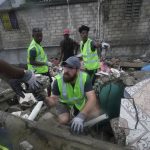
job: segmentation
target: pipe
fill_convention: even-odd
[[[43,101],[39,101],[34,108],[28,118],[28,120],[32,120],[33,121],[35,119],[39,112],[43,104]]]

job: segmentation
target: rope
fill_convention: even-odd
[[[102,10],[101,6],[102,2],[106,1],[104,0],[98,0],[97,5],[97,14],[96,25],[96,29],[95,36],[96,40],[101,41],[103,41],[104,37],[104,26],[103,21]]]
[[[72,29],[70,28],[72,27],[71,20],[71,16],[70,11],[69,0],[67,0],[67,5],[68,17],[68,28]]]
[[[100,14],[99,16],[100,10],[100,1],[102,0],[98,0],[98,2],[97,7],[98,5],[97,10],[97,14],[96,25],[95,38],[99,38],[100,36],[99,37],[100,32],[99,34],[100,24]]]
[[[100,22],[101,23],[100,26],[100,40],[103,41],[104,39],[104,29],[103,18],[102,13],[103,15],[102,11],[102,7],[101,9]],[[101,3],[105,1],[106,0],[101,0]]]
[[[73,30],[73,29],[71,17],[70,9],[69,0],[67,0],[67,5],[68,19],[68,27],[67,25],[68,29],[70,29],[72,32]],[[72,36],[73,40],[74,38],[74,33]]]

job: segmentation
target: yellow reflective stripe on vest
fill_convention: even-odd
[[[84,57],[93,57],[98,55],[96,53],[94,54],[82,55]]]
[[[0,146],[0,150],[10,150],[8,148],[1,145]]]

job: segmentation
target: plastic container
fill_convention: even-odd
[[[123,97],[124,91],[124,84],[121,82],[109,82],[103,85],[101,85],[98,87],[98,91],[97,95],[99,100],[100,106],[100,107],[104,112],[105,113],[109,116],[109,120],[110,119],[114,118],[119,117],[120,111],[121,98]]]

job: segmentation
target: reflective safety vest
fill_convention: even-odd
[[[34,48],[36,51],[36,59],[34,60],[41,62],[45,62],[46,64],[47,60],[47,56],[44,51],[42,47],[43,46],[41,46],[37,43],[36,43],[34,39],[33,39],[28,49],[27,54],[27,60],[28,70],[31,70],[35,72],[36,73],[47,73],[48,71],[48,67],[47,65],[41,66],[35,66],[30,64],[30,50]]]
[[[84,86],[87,79],[87,74],[84,72],[79,72],[79,73],[76,80],[74,87],[74,89],[70,83],[65,83],[63,80],[63,75],[61,74],[62,75],[57,75],[56,78],[58,85],[58,86],[60,93],[60,100],[63,104],[64,103],[68,104],[69,107],[75,106],[78,110],[82,110],[82,109],[85,105],[86,100],[85,97]]]
[[[99,58],[97,52],[97,50],[93,51],[91,49],[91,44],[92,40],[88,38],[85,44],[84,45],[83,47],[83,41],[80,42],[80,50],[83,57],[84,67],[85,68],[89,70],[94,70],[99,68],[100,66]]]
[[[1,145],[0,146],[0,150],[10,150],[8,148]]]

